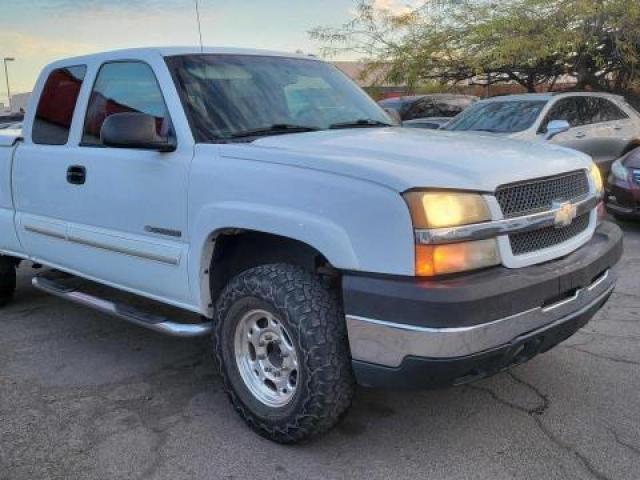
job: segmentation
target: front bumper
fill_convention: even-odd
[[[640,218],[640,185],[630,180],[623,180],[610,176],[607,186],[605,198],[605,204],[606,208],[609,212],[618,216],[631,219],[634,218]]]
[[[343,292],[354,371],[359,382],[366,386],[407,387],[436,387],[462,383],[486,376],[526,360],[562,341],[584,325],[607,300],[615,285],[616,273],[614,267],[622,254],[622,233],[617,226],[605,221],[597,230],[590,242],[566,257],[547,263],[519,269],[495,268],[440,280],[415,279],[346,275],[343,281]]]

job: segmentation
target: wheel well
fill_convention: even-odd
[[[213,303],[227,283],[235,276],[243,271],[259,265],[275,263],[287,263],[296,265],[321,276],[328,286],[334,286],[339,280],[338,273],[324,256],[314,248],[300,241],[276,235],[253,231],[235,230],[220,233],[212,238],[214,245],[209,268],[209,280],[208,285],[211,298]]]

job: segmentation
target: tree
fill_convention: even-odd
[[[417,7],[399,12],[376,8],[372,0],[358,0],[354,20],[337,28],[316,28],[310,34],[324,44],[324,54],[335,54],[344,50],[359,53],[377,70],[384,64],[387,79],[412,85],[434,79],[450,83],[481,77],[490,83],[513,81],[532,92],[541,84],[552,85],[562,75],[573,75],[579,88],[605,89],[611,87],[623,90],[640,78],[640,3],[636,0],[526,0],[478,1],[460,0],[442,8],[434,8],[434,2],[424,2]]]

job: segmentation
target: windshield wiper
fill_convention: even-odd
[[[320,130],[318,127],[306,126],[302,125],[286,124],[274,124],[270,126],[246,130],[234,133],[231,136],[235,138],[258,136],[264,136],[282,134],[308,132]]]
[[[372,119],[358,119],[353,121],[330,124],[329,129],[357,128],[376,127],[390,127],[394,125],[376,120]]]

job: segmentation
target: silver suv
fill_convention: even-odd
[[[443,128],[447,130],[460,131],[482,131],[527,140],[547,141],[581,151],[590,155],[599,166],[604,174],[608,174],[612,162],[624,154],[640,145],[640,114],[620,96],[602,93],[550,93],[546,94],[530,94],[496,97],[478,102],[464,111]]]

